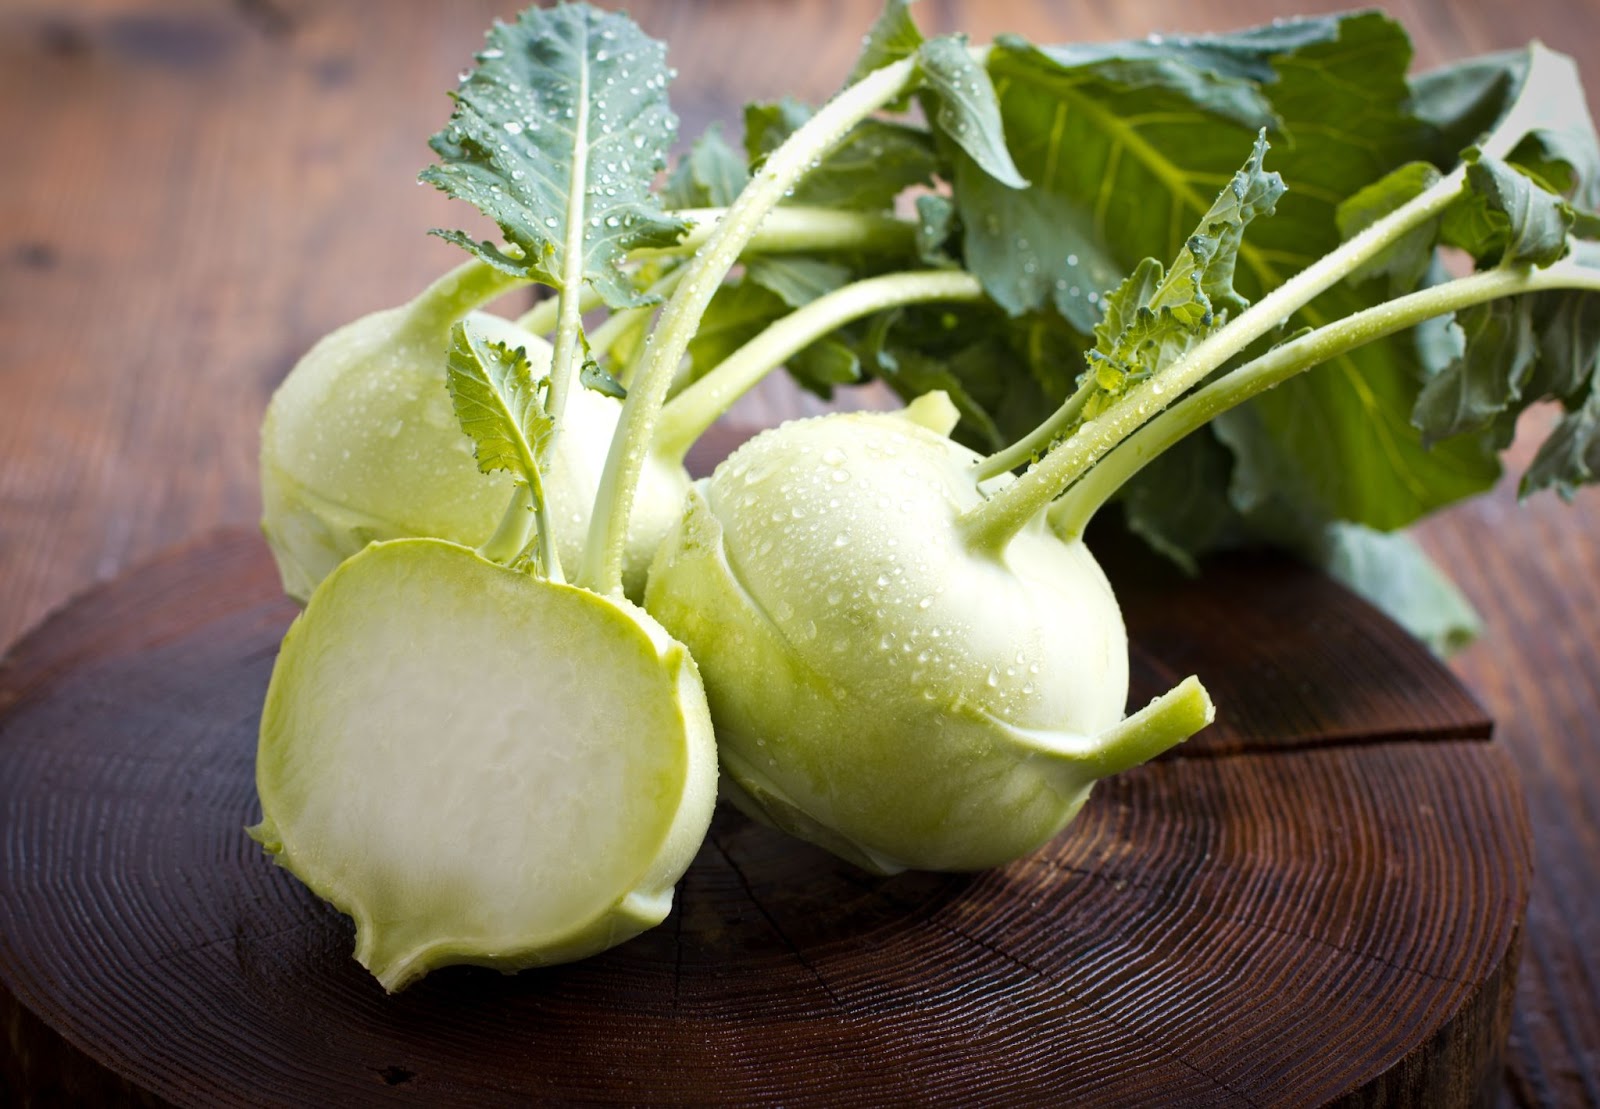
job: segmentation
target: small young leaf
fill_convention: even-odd
[[[423,170],[420,179],[479,208],[497,224],[512,247],[506,251],[454,231],[439,234],[507,272],[562,288],[568,259],[581,254],[581,278],[615,308],[648,302],[618,268],[629,249],[672,245],[686,225],[664,211],[650,188],[676,130],[676,120],[666,104],[664,46],[646,37],[630,19],[580,4],[526,10],[515,23],[494,25],[476,66],[453,95],[456,106],[449,123],[429,141],[442,163]]]
[[[544,395],[549,378],[534,378],[524,351],[482,339],[467,322],[459,322],[452,328],[447,367],[447,384],[454,410],[464,432],[471,438],[480,472],[510,471],[522,484],[537,485],[540,465],[555,425],[544,408]]]
[[[750,178],[743,158],[722,136],[720,123],[713,123],[675,167],[662,192],[662,201],[670,209],[714,207],[725,207],[731,204]]]
[[[1098,389],[1085,408],[1085,416],[1093,417],[1132,384],[1144,380],[1176,360],[1211,333],[1222,309],[1242,307],[1246,303],[1233,287],[1234,266],[1246,226],[1258,215],[1271,213],[1285,188],[1279,175],[1264,171],[1263,160],[1268,146],[1264,133],[1258,136],[1249,160],[1219,195],[1167,272],[1154,258],[1146,258],[1118,288],[1103,297],[1104,317],[1094,331],[1095,346],[1088,356],[1090,370]]]
[[[620,382],[591,358],[585,360],[579,375],[580,383],[585,387],[606,396],[621,400],[626,399],[627,390]]]
[[[920,80],[933,100],[933,111],[928,113],[938,129],[956,143],[989,177],[1012,189],[1025,189],[1029,183],[1017,168],[1007,147],[997,97],[988,73],[971,55],[963,37],[945,36],[924,42],[917,53]]]

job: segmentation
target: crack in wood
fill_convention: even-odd
[[[719,837],[713,834],[707,838],[733,871],[746,895],[792,955],[812,976],[836,1008],[847,1014],[851,1011],[835,993],[816,967],[792,940],[756,894],[743,869],[721,842]]]

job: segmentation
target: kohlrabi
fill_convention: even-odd
[[[1233,285],[1247,223],[1274,210],[1284,183],[1263,168],[1265,136],[1167,267],[1148,257],[1119,286],[1101,293],[1086,368],[1062,407],[1014,446],[984,459],[947,442],[930,414],[828,416],[762,433],[701,484],[651,570],[645,605],[700,661],[718,733],[727,796],[753,814],[874,869],[983,867],[1011,859],[1048,839],[1076,813],[1094,779],[1149,757],[1203,726],[1212,710],[1193,678],[1123,722],[1127,650],[1115,600],[1080,538],[1090,515],[1141,466],[1219,413],[1298,373],[1432,317],[1513,301],[1526,336],[1537,319],[1568,321],[1557,337],[1510,365],[1468,355],[1423,390],[1460,415],[1446,435],[1507,406],[1530,380],[1536,392],[1585,396],[1595,359],[1593,218],[1505,160],[1532,136],[1543,173],[1581,176],[1593,129],[1566,127],[1582,95],[1563,60],[1535,51],[1524,87],[1501,121],[1450,175],[1408,169],[1377,183],[1346,207],[1352,238],[1248,306]],[[1484,269],[1319,325],[1251,358],[1259,342],[1340,282],[1424,265],[1438,242],[1465,247]],[[894,71],[891,64],[846,90],[824,114]],[[896,65],[920,65],[927,44]]]
[[[260,840],[312,887],[357,919],[359,956],[392,989],[448,961],[513,968],[595,952],[660,919],[710,817],[716,735],[723,794],[747,812],[876,871],[991,867],[1035,849],[1073,818],[1096,780],[1159,754],[1206,725],[1214,710],[1195,677],[1127,716],[1128,646],[1116,598],[1082,538],[1090,517],[1121,493],[1134,528],[1179,561],[1251,534],[1360,538],[1484,486],[1517,412],[1543,396],[1568,407],[1526,481],[1566,489],[1600,475],[1600,156],[1571,64],[1541,48],[1407,86],[1394,25],[1374,14],[1292,22],[1230,36],[1054,48],[922,38],[896,0],[873,30],[850,86],[815,113],[791,100],[747,111],[744,157],[710,131],[652,195],[673,129],[660,48],[624,18],[566,4],[493,29],[423,177],[490,216],[503,243],[444,233],[477,257],[407,307],[359,321],[313,350],[272,404],[263,451],[268,530],[291,590],[311,599],[285,641],[262,722]],[[817,391],[875,374],[912,402],[903,412],[830,415],[763,432],[684,496],[684,452],[732,400],[781,363]],[[531,281],[558,292],[515,324],[470,312],[507,287]],[[925,122],[876,119],[917,100]],[[891,214],[913,186],[915,218]]]

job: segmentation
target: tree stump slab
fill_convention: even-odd
[[[1134,705],[1198,671],[1219,703],[1219,724],[1172,755],[1103,783],[1073,826],[1035,855],[991,873],[876,878],[723,810],[660,928],[585,963],[507,976],[469,967],[444,970],[391,998],[352,960],[349,922],[268,861],[242,830],[258,816],[252,769],[261,701],[282,633],[295,614],[256,535],[230,531],[178,550],[68,604],[0,663],[0,1020],[9,1041],[0,1104],[119,1099],[185,1105],[898,1103],[1247,1105],[1467,1105],[1496,1086],[1529,881],[1530,840],[1514,771],[1475,704],[1425,651],[1375,612],[1318,574],[1272,558],[1235,558],[1196,583],[1130,570],[1119,583],[1134,644]]]

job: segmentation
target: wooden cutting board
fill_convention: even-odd
[[[0,1014],[13,1049],[0,1074],[0,1104],[121,1099],[188,1105],[637,1103],[763,1103],[1464,1104],[1493,1088],[1508,1024],[1531,844],[1514,771],[1473,701],[1417,643],[1329,580],[1280,559],[1239,557],[1213,567],[1202,587],[1125,553],[1109,558],[1133,638],[1134,705],[1197,671],[1220,705],[1219,723],[1176,754],[1103,783],[1074,826],[1037,854],[992,873],[872,878],[816,850],[721,811],[663,926],[594,960],[510,977],[468,968],[446,970],[391,998],[351,959],[351,926],[263,856],[241,829],[257,817],[252,765],[259,707],[281,634],[295,614],[256,535],[231,531],[191,544],[78,598],[16,646],[0,667]]]

